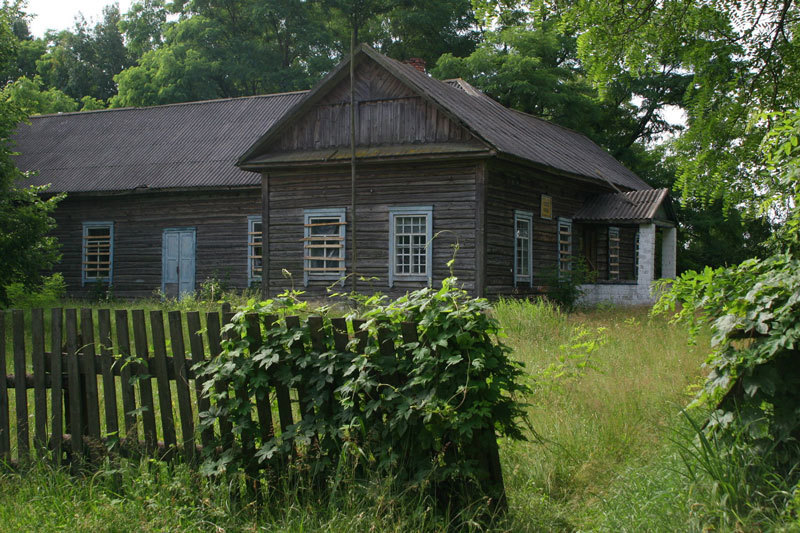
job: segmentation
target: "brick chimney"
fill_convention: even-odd
[[[409,58],[403,62],[415,68],[421,72],[426,73],[426,61],[422,58],[417,57],[413,58]]]

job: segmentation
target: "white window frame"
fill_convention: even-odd
[[[557,224],[557,265],[559,276],[561,276],[573,269],[572,258],[573,260],[573,227],[572,220],[564,217],[559,217]],[[562,252],[562,227],[568,228],[568,240],[565,244],[567,245],[567,250]],[[567,268],[562,268],[565,264]]]
[[[389,287],[393,287],[396,281],[423,281],[427,282],[428,286],[432,286],[433,268],[433,257],[432,253],[433,245],[433,206],[403,206],[389,208]],[[397,273],[396,248],[396,219],[399,217],[425,217],[426,222],[425,235],[426,243],[425,248],[426,266],[424,274],[413,274]]]
[[[620,227],[610,226],[608,228],[608,277],[609,281],[620,281],[620,256],[621,246]]]
[[[533,255],[532,251],[533,237],[533,212],[515,210],[514,215],[514,258],[513,262],[514,278],[514,285],[516,286],[520,283],[526,283],[531,287],[533,284]],[[528,274],[522,274],[519,271],[518,261],[520,238],[518,232],[518,221],[528,222],[527,249],[526,259],[528,266]]]
[[[82,234],[81,267],[82,287],[89,283],[103,282],[111,285],[113,279],[114,247],[114,225],[113,221],[87,221],[82,223]],[[109,228],[109,260],[108,277],[91,276],[87,275],[86,267],[87,255],[87,243],[89,230],[98,227]]]
[[[255,232],[255,225],[262,223],[262,215],[250,215],[248,219],[247,248],[247,264],[248,286],[250,286],[254,283],[263,281],[263,258],[265,249],[263,239],[263,225],[261,232]],[[256,273],[255,264],[255,260],[261,258],[262,271],[261,274]],[[261,256],[255,256],[255,248],[261,246]]]
[[[346,272],[346,266],[345,262],[346,254],[346,208],[323,208],[321,209],[305,209],[304,214],[303,263],[304,267],[303,277],[304,285],[307,286],[309,281],[320,280],[340,280],[343,285]],[[339,271],[333,272],[316,272],[309,270],[311,261],[306,254],[307,249],[306,246],[310,243],[311,231],[310,225],[312,219],[321,217],[328,218],[339,218],[338,226],[339,230],[338,235],[333,235],[331,240],[337,240],[341,243],[340,254],[337,259],[342,258],[337,261],[341,266]],[[331,261],[335,258],[328,258],[327,261]]]

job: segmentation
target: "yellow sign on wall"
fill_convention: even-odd
[[[540,216],[544,219],[552,219],[552,197],[547,195],[541,195],[541,212]]]

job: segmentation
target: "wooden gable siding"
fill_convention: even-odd
[[[458,241],[459,248],[455,263],[455,274],[466,289],[473,290],[475,285],[476,239],[476,170],[481,163],[452,163],[360,166],[357,179],[357,238],[359,274],[370,279],[359,283],[359,292],[370,293],[378,291],[395,296],[425,286],[424,282],[396,282],[393,289],[388,287],[389,251],[389,208],[404,206],[432,206],[433,234],[438,234],[433,241],[433,282],[435,287],[450,274],[446,264],[453,256],[453,245]],[[291,287],[303,290],[303,217],[305,209],[345,208],[350,221],[350,176],[348,167],[341,167],[279,173],[265,177],[265,194],[268,198],[269,242],[269,294],[273,295]],[[323,297],[333,281],[311,280],[305,290],[310,297]],[[352,256],[349,227],[346,231],[346,262],[349,274]],[[283,269],[291,273],[291,280],[283,275]],[[350,290],[349,280],[344,290]],[[343,290],[339,284],[334,289]]]
[[[82,241],[82,223],[89,221],[112,221],[114,225],[113,295],[124,297],[148,297],[161,287],[162,265],[162,233],[165,228],[189,227],[196,228],[195,287],[210,277],[220,278],[231,287],[243,288],[247,287],[247,216],[260,214],[260,191],[255,189],[237,191],[151,193],[110,196],[69,196],[60,203],[54,214],[58,226],[53,233],[61,245],[62,259],[54,270],[63,273],[70,295],[91,295],[94,288],[92,284],[81,286]]]
[[[486,203],[486,296],[492,296],[540,294],[548,275],[555,271],[558,257],[557,226],[559,217],[571,218],[589,196],[607,191],[591,184],[583,184],[569,179],[513,164],[500,162],[492,162],[488,165]],[[514,260],[514,210],[533,212],[533,243],[532,247],[534,284],[532,288],[527,284],[520,284],[515,287],[513,270]],[[552,219],[543,219],[540,215],[542,193],[552,198]],[[579,250],[575,224],[573,230],[573,251]]]
[[[468,131],[458,125],[370,59],[358,64],[356,71],[357,130],[356,134],[357,144],[364,146],[391,145],[415,143],[477,143]],[[304,116],[300,117],[280,138],[270,152],[297,151],[350,146],[350,84],[348,78],[334,88]]]

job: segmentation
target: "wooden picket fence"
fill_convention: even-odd
[[[195,380],[192,365],[220,354],[221,326],[233,316],[229,311],[205,313],[204,324],[199,312],[168,311],[166,330],[163,311],[88,309],[53,309],[49,311],[49,328],[45,328],[45,311],[33,308],[27,327],[23,310],[0,312],[0,369],[7,370],[6,354],[8,346],[13,356],[13,373],[0,380],[0,459],[8,464],[26,463],[35,458],[51,458],[57,465],[67,461],[75,465],[109,451],[146,453],[167,457],[179,451],[192,460],[198,448],[212,439],[208,430],[196,440],[195,429],[197,413],[209,408],[209,401],[200,394],[201,381]],[[231,429],[222,421],[219,430],[223,434]],[[15,418],[9,416],[12,398]],[[177,422],[173,413],[175,399],[177,404]]]
[[[108,454],[155,456],[167,460],[178,456],[190,462],[198,459],[200,450],[213,442],[233,441],[232,424],[222,416],[213,428],[197,431],[197,415],[210,408],[210,400],[201,394],[202,386],[191,367],[219,355],[223,338],[222,327],[234,317],[227,306],[220,312],[166,312],[166,328],[163,311],[88,309],[31,309],[29,324],[23,310],[0,311],[0,395],[0,462],[8,465],[25,464],[35,460],[50,460],[59,465],[69,463],[75,470]],[[296,399],[303,394],[301,383],[295,392],[277,384],[269,399],[256,398],[255,416],[262,440],[284,431],[303,415]],[[331,333],[325,333],[321,317],[308,317],[307,322],[311,335],[309,349],[323,351],[326,345],[347,351],[352,331],[361,350],[369,340],[360,327],[362,321],[354,320],[349,328],[344,318],[334,319]],[[497,445],[492,431],[488,438],[491,444],[486,463],[491,485],[504,497]],[[416,325],[404,324],[403,332],[406,342],[416,342]],[[375,341],[385,356],[395,348],[379,336]],[[304,327],[299,317],[286,317],[286,325],[291,328]],[[277,318],[252,316],[247,321],[265,320],[267,326]],[[13,374],[7,375],[7,350],[12,356]],[[228,394],[239,394],[243,391],[224,391]]]

